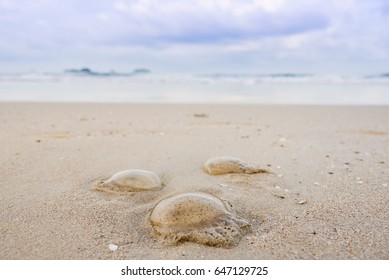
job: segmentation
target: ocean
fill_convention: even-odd
[[[21,102],[119,102],[142,103],[163,103],[254,104],[351,105],[389,105],[389,74],[370,76],[319,75],[286,73],[247,75],[225,74],[216,73],[208,74],[155,74],[144,70],[127,74],[122,74],[113,72],[105,73],[97,73],[89,71],[74,70],[58,73],[29,72],[25,73],[0,73],[0,101]]]

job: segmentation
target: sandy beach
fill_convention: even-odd
[[[178,105],[100,104],[8,103],[0,103],[1,142],[0,195],[0,259],[343,259],[389,259],[389,106],[270,106],[246,105]],[[250,225],[238,243],[230,248],[209,246],[192,242],[167,243],[150,225],[149,217],[154,206],[163,199],[187,192],[201,192],[220,198],[233,214],[247,221]],[[159,190],[132,192],[108,192],[96,190],[97,183],[125,169],[140,169],[152,171],[162,179],[163,187]],[[202,168],[208,159],[218,156],[232,156],[258,165],[270,173],[209,175]]]

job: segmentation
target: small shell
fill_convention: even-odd
[[[116,251],[118,249],[118,245],[114,244],[109,244],[109,246],[108,246],[110,251]]]
[[[115,174],[107,180],[102,182],[98,185],[98,189],[106,190],[110,190],[124,192],[133,192],[149,190],[153,190],[160,189],[162,185],[161,179],[154,173],[149,171],[133,169],[134,170],[127,170],[121,171]]]
[[[307,203],[307,200],[303,199],[299,201],[298,200],[298,204],[302,205]]]
[[[243,228],[250,226],[247,222],[229,212],[222,201],[216,197],[203,193],[183,193],[160,201],[154,208],[150,216],[149,221],[155,231],[166,238],[176,242],[183,241],[190,241],[212,246],[225,247],[229,247],[237,244],[243,235]]]
[[[204,170],[208,173],[212,175],[218,175],[230,173],[244,173],[248,174],[257,173],[267,173],[268,171],[260,168],[256,165],[252,165],[240,159],[232,157],[226,156],[219,157],[213,158],[207,161],[204,166]]]

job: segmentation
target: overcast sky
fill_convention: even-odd
[[[158,72],[213,73],[265,73],[284,72],[342,74],[369,74],[389,72],[389,0],[206,0],[6,0],[0,0],[0,72],[37,70],[46,71],[61,71],[65,68],[89,67],[103,71],[107,70],[128,71],[138,67],[146,67]]]

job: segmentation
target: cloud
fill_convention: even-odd
[[[279,36],[299,33],[326,27],[328,20],[320,12],[310,9],[289,9],[285,6],[281,5],[281,1],[273,1],[278,4],[270,5],[268,1],[158,1],[117,1],[114,5],[114,9],[119,13],[111,16],[124,26],[119,29],[113,42],[118,43],[143,43],[147,42],[205,44],[220,42],[232,42],[257,39],[270,36]]]
[[[325,62],[331,59],[348,60],[351,65],[354,60],[377,58],[382,59],[389,59],[389,46],[388,1],[384,0],[314,0],[271,0],[118,0],[114,1],[110,0],[0,0],[0,60],[10,61],[17,58],[47,59],[52,61],[77,59],[88,56],[91,60],[110,59],[117,61],[124,57],[136,60],[147,56],[147,60],[166,65],[172,59],[186,57],[186,61],[198,66],[200,62],[215,61],[220,65],[226,62],[237,63],[243,59],[247,64],[267,60],[291,60]],[[167,55],[169,59],[162,58],[161,55]],[[191,62],[188,55],[193,56]]]
[[[149,0],[121,1],[55,1],[26,1],[18,2],[9,0],[0,2],[0,11],[5,15],[0,21],[3,27],[0,32],[7,35],[10,40],[20,41],[31,41],[44,44],[52,43],[65,44],[96,42],[116,44],[175,43],[205,44],[209,43],[255,39],[270,36],[279,36],[299,33],[326,27],[328,19],[318,11],[301,7],[288,8],[283,1],[274,1],[272,5],[267,1],[238,1],[234,0],[196,1]]]

